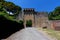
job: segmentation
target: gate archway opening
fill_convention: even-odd
[[[32,27],[32,20],[26,20],[26,27]]]

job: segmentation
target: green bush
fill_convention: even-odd
[[[28,27],[32,27],[32,20],[27,20],[26,23],[27,28]]]
[[[21,20],[18,22],[21,24],[23,24],[23,21]]]

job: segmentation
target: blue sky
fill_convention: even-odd
[[[36,11],[45,11],[49,12],[53,10],[54,10],[55,7],[60,6],[60,0],[5,0],[8,1],[15,3],[17,5],[21,6],[23,8],[35,8]]]

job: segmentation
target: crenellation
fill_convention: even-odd
[[[46,12],[38,12],[33,9],[35,8],[25,8],[25,10],[24,8],[20,14],[19,14],[17,18],[20,20],[21,19],[23,19],[25,28],[26,26],[26,21],[28,20],[32,20],[32,27],[40,27],[44,28],[44,27],[52,29],[56,29],[58,28],[54,26],[54,23],[58,23],[56,21],[52,21],[48,20],[48,13]],[[59,20],[59,22],[60,22],[60,21]]]
[[[41,22],[45,22],[43,21],[48,19],[46,15],[47,15],[46,12],[37,12],[33,9],[35,8],[24,8],[21,14],[22,15],[24,13],[23,17],[24,16],[22,19],[24,19],[25,23],[24,24],[26,24],[26,20],[32,20],[32,24],[34,25],[31,26],[36,26],[36,25],[40,27],[42,25],[39,25],[43,23]],[[21,19],[20,15],[19,14],[19,19]],[[46,17],[45,18],[45,16],[46,16]],[[26,26],[27,25],[25,25],[25,26]]]

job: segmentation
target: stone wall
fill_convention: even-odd
[[[32,27],[43,27],[41,28],[46,27],[50,29],[59,30],[60,30],[60,20],[48,20],[48,16],[47,12],[37,12],[33,9],[27,8],[29,9],[24,9],[18,16],[17,18],[19,19],[17,20],[21,20],[21,18],[24,22],[24,26],[26,27],[26,21],[28,20],[32,20]]]
[[[60,20],[51,20],[51,28],[55,30],[60,30]]]
[[[24,26],[26,26],[26,21],[28,20],[32,20],[32,25],[34,28],[34,15],[32,14],[30,15],[24,15]]]
[[[28,20],[32,20],[32,27],[45,27],[46,26],[47,28],[48,21],[47,23],[48,19],[48,14],[45,12],[37,12],[33,9],[27,8],[23,10],[22,13],[21,12],[18,16],[19,21],[21,19],[23,19],[25,28],[26,26],[26,21]]]
[[[26,26],[26,21],[28,20],[32,20],[32,25],[34,28],[34,11],[35,13],[34,9],[30,8],[26,8],[23,10],[24,16],[23,14],[24,24],[25,28]]]
[[[36,27],[43,27],[41,28],[46,27],[47,27],[48,21],[48,14],[47,16],[46,12],[38,12],[36,16],[35,17],[36,22],[35,20],[36,24],[35,23]]]

